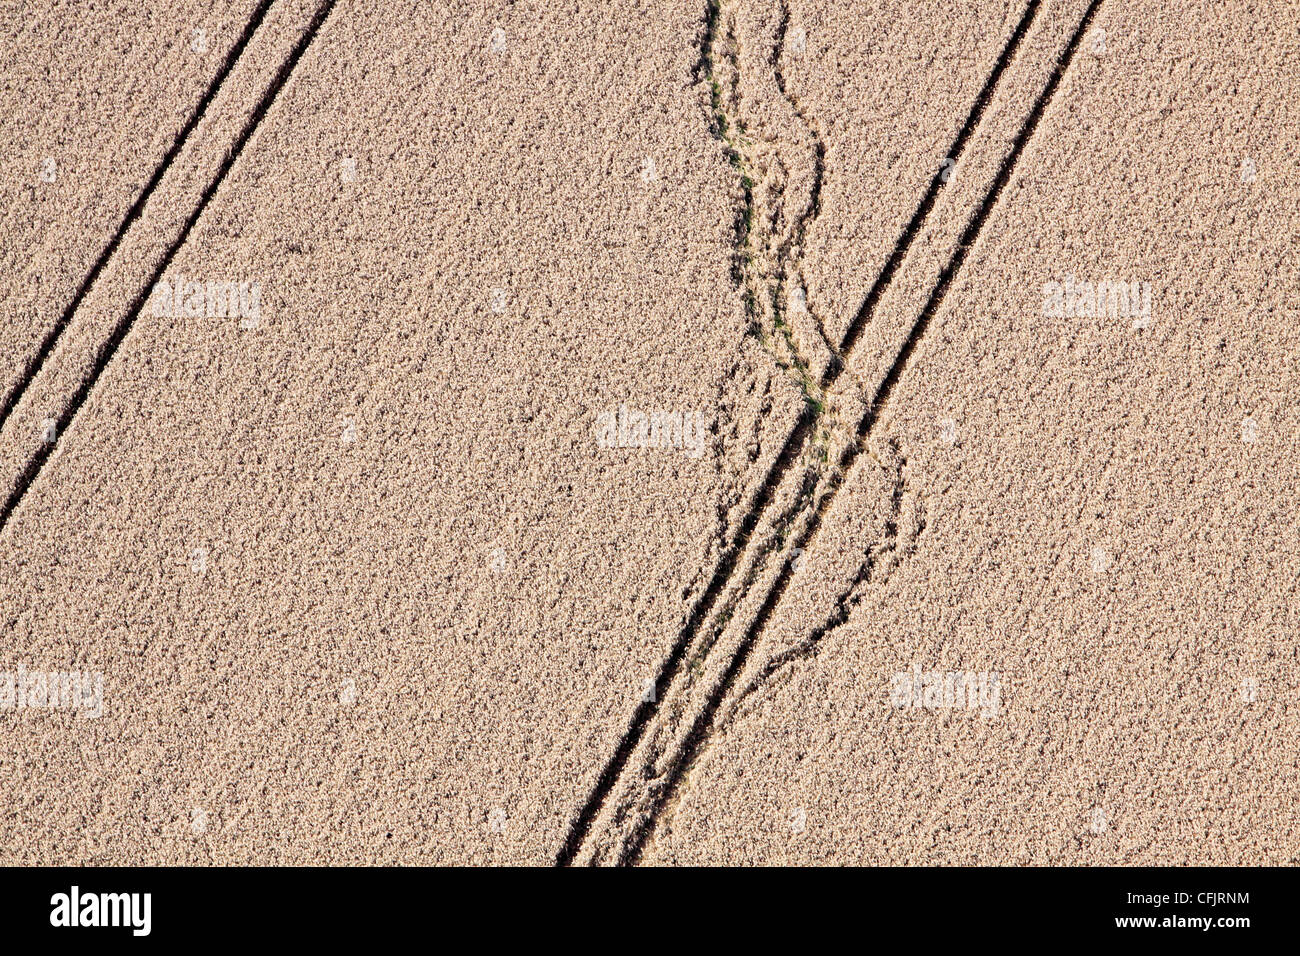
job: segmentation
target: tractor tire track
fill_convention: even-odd
[[[77,310],[130,229],[139,218],[145,206],[176,159],[262,23],[273,0],[262,0],[249,19],[239,37],[229,51],[203,95],[141,191],[134,200],[109,241],[101,251],[57,321],[47,332],[34,355],[28,360],[21,377],[0,405],[0,430],[32,382],[39,374]]]
[[[1102,1],[1092,0],[1053,68],[1013,144],[1000,165],[996,178],[968,223],[905,342],[857,424],[854,441],[844,449],[811,515],[802,521],[792,540],[798,549],[811,546],[848,473],[866,446],[866,441],[936,312],[940,308],[955,276],[961,268],[1054,95]],[[666,770],[651,809],[631,832],[618,859],[621,865],[637,865],[665,812],[675,804],[683,782],[706,748],[716,728],[719,712],[786,590],[793,574],[793,552],[787,549],[776,580],[722,676],[686,736],[685,743]],[[1000,75],[1010,57],[1006,53],[993,73]],[[1026,30],[1032,17],[1033,4],[1021,24]]]
[[[57,435],[64,436],[141,313],[153,288],[160,280],[227,176],[336,4],[336,0],[323,0],[301,36],[250,114],[238,137],[225,155],[220,166],[176,237],[158,263],[149,279],[103,343],[99,346],[94,363],[56,419],[55,430]],[[0,533],[6,527],[11,516],[54,453],[55,446],[47,442],[29,461],[0,509]],[[240,41],[251,38],[254,31],[248,28]],[[84,286],[87,290],[93,282],[93,274]],[[234,58],[228,60],[227,66],[232,69],[235,62]],[[160,166],[159,179],[165,170]],[[209,92],[215,95],[215,87]]]

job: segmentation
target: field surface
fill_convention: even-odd
[[[926,0],[567,0],[555,3],[144,0],[133,3],[1,3],[0,302],[0,861],[51,864],[1215,864],[1300,863],[1300,627],[1298,285],[1300,8],[1165,0],[1014,0],[959,6]]]

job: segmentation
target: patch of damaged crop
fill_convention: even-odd
[[[852,430],[853,438],[842,446],[835,468],[828,469],[806,522],[793,530],[796,549],[810,545],[858,456],[867,449],[865,443],[931,321],[942,304],[954,276],[959,272],[1053,97],[1102,1],[1091,0],[998,170],[997,175],[964,230],[907,337]],[[662,819],[671,819],[682,796],[682,788],[715,730],[719,710],[790,583],[793,572],[793,552],[784,558],[775,582],[697,718],[687,730],[683,745],[655,781],[649,809],[637,819],[634,830],[625,835],[618,863],[635,866]],[[856,582],[843,595],[808,653],[813,653],[828,632],[848,618],[863,592],[854,590],[877,573],[874,569],[896,551],[901,515],[897,509],[887,523],[885,537],[896,539],[891,548],[888,541],[860,564]],[[1031,2],[959,135],[958,147],[977,121],[999,77],[1031,23],[1038,4]],[[849,338],[869,320],[876,303],[892,278],[894,260],[900,260],[912,235],[910,224],[851,325]],[[923,503],[914,514],[915,536],[926,527]],[[913,218],[918,224],[928,213],[928,197]],[[891,501],[904,500],[897,483]],[[904,545],[904,554],[915,552],[915,543]]]
[[[796,425],[759,486],[708,585],[696,600],[656,679],[654,698],[640,705],[572,823],[555,859],[558,866],[572,863],[585,843],[600,860],[613,853],[621,863],[637,853],[638,837],[654,824],[655,808],[674,792],[673,758],[667,773],[659,769],[684,718],[688,691],[680,690],[679,676],[684,673],[686,689],[695,686],[703,676],[707,653],[731,622],[741,600],[750,592],[761,571],[803,537],[802,522],[820,512],[825,495],[839,484],[829,457],[830,435],[834,414],[826,402],[823,382],[815,380],[782,312],[783,283],[771,281],[774,274],[789,275],[788,265],[774,271],[771,250],[780,248],[782,259],[795,248],[787,241],[777,246],[769,242],[772,224],[763,218],[750,153],[754,148],[739,110],[739,56],[732,2],[710,0],[706,8],[694,78],[703,85],[709,132],[717,139],[739,182],[733,230],[732,280],[741,294],[748,322],[747,331],[774,361],[777,372],[792,376],[806,400]],[[616,833],[635,818],[629,840],[616,847],[588,839],[602,807],[610,811]],[[788,477],[796,481],[791,500],[782,503],[760,542],[751,538]],[[614,789],[625,773],[642,777],[642,797],[618,798]],[[801,213],[805,222],[819,210],[820,170],[817,191]],[[651,758],[637,757],[639,767],[629,765],[642,743]],[[741,579],[732,578],[741,564],[747,565]],[[770,612],[765,600],[760,618]],[[787,558],[777,573],[784,577]],[[696,749],[689,740],[684,753]],[[732,664],[744,662],[741,653]]]
[[[790,24],[790,12],[788,2],[782,0],[778,3],[779,17],[774,44],[773,63],[773,75],[777,87],[806,131],[813,144],[813,179],[805,208],[795,220],[780,248],[778,286],[788,292],[789,275],[792,271],[797,274],[805,296],[804,305],[835,364],[840,359],[826,332],[825,325],[807,297],[807,287],[802,268],[798,268],[803,258],[803,246],[809,227],[821,212],[821,194],[825,176],[826,143],[818,125],[799,100],[788,88],[783,65],[786,51],[786,40]]]
[[[754,212],[754,183],[747,170],[741,147],[743,124],[732,122],[724,102],[724,89],[719,74],[717,46],[720,28],[724,28],[721,3],[717,0],[711,0],[707,8],[700,57],[694,69],[695,80],[707,84],[709,97],[709,132],[722,145],[725,157],[738,175],[743,198],[733,217],[733,246],[731,278],[735,287],[743,289],[746,283],[746,267],[750,252],[750,241]],[[753,323],[753,308],[746,294],[746,313]],[[732,56],[731,75],[735,76],[738,69]],[[734,83],[730,93],[734,97]]]
[[[889,442],[894,464],[892,486],[882,538],[864,548],[863,559],[850,583],[838,596],[832,610],[821,624],[796,645],[775,655],[765,663],[761,671],[736,696],[714,732],[715,736],[724,732],[726,728],[742,711],[742,706],[749,697],[774,689],[779,676],[789,676],[794,664],[814,657],[830,634],[847,622],[868,591],[867,585],[882,585],[904,561],[914,555],[927,526],[924,498],[918,494],[910,494],[912,517],[907,535],[900,533],[909,493],[905,475],[907,460],[896,441]]]
[[[734,285],[741,291],[747,322],[747,333],[755,337],[778,365],[794,379],[809,406],[820,417],[826,406],[822,385],[811,373],[809,363],[796,344],[789,324],[785,321],[780,305],[790,270],[786,259],[791,255],[796,235],[800,242],[808,220],[819,212],[823,149],[818,146],[813,198],[781,244],[774,276],[766,275],[758,254],[756,229],[759,219],[756,196],[755,162],[750,152],[754,145],[739,114],[739,70],[738,39],[729,11],[731,5],[712,0],[707,7],[699,60],[695,68],[695,78],[707,86],[709,131],[722,145],[725,158],[737,173],[740,198],[733,220],[733,246],[731,276]],[[780,57],[779,47],[773,54]]]

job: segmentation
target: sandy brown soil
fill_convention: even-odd
[[[6,96],[61,103],[2,168],[11,226],[3,240],[11,409],[0,431],[0,844],[5,862],[240,863],[1298,862],[1295,644],[1295,325],[1297,17],[1261,17],[1244,1],[1201,11],[1158,0],[1124,8],[1093,0],[982,4],[727,2],[399,5],[275,0],[219,75],[253,8],[160,8],[148,27],[113,8],[97,29],[64,10],[5,12]],[[6,699],[4,677],[19,671],[91,673],[103,683],[94,707]],[[206,67],[181,64],[177,25],[211,18]],[[1123,280],[1125,298],[1065,298],[1065,284]],[[125,215],[130,225],[62,326],[58,323]],[[40,182],[40,158],[54,143],[79,176]],[[933,682],[970,673],[971,706]],[[156,95],[102,90],[120,72]],[[51,51],[70,35],[81,38],[55,74]],[[163,160],[211,85],[194,126]]]
[[[729,277],[732,214],[726,166],[690,85],[694,8],[663,9],[629,37],[626,11],[593,5],[579,16],[448,11],[445,48],[394,47],[388,39],[412,11],[334,10],[168,269],[168,275],[261,281],[260,326],[241,329],[241,316],[160,318],[143,311],[4,529],[8,654],[31,668],[91,664],[105,672],[105,716],[86,721],[56,713],[6,723],[6,792],[12,795],[5,842],[15,860],[546,860],[640,698],[737,509],[790,426],[798,395],[744,339],[742,306]],[[619,405],[702,415],[699,448],[600,448],[596,416]],[[608,69],[583,57],[592,46],[639,70]],[[594,122],[609,139],[578,136]]]
[[[1295,285],[1285,272],[1300,222],[1285,168],[1300,129],[1290,82],[1300,54],[1294,17],[1259,23],[1246,5],[1200,13],[1153,2],[1138,10],[1100,11],[1093,28],[1106,30],[1104,50],[1087,39],[871,434],[869,450],[817,536],[805,586],[798,577],[717,719],[717,729],[657,829],[645,862],[1142,863],[1296,863],[1300,856],[1297,780],[1296,546],[1289,516],[1296,506],[1294,323]],[[1070,276],[1149,281],[1150,316],[1045,316],[1043,284]],[[997,707],[907,696],[894,681],[913,670],[998,675]],[[828,602],[803,599],[837,573],[848,617],[836,627]]]
[[[8,394],[0,418],[0,501],[12,500],[30,476],[31,464],[47,453],[62,455],[62,449],[48,443],[69,425],[73,407],[83,400],[105,360],[106,344],[117,340],[138,307],[147,306],[154,274],[200,216],[216,183],[220,183],[239,142],[257,130],[259,105],[273,87],[284,62],[302,42],[320,6],[319,0],[283,0],[257,9],[223,59],[167,151],[105,242],[102,254],[79,281],[62,313],[35,312],[34,324],[16,323],[15,344],[26,330],[41,340],[23,360],[22,376]]]
[[[119,0],[91,5],[68,0],[8,0],[0,6],[0,101],[0,138],[6,145],[0,156],[0,266],[6,334],[0,340],[0,409],[7,409],[14,391],[73,302],[84,281],[196,109],[257,8],[257,0],[223,3],[201,0],[158,2]]]

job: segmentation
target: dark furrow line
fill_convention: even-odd
[[[814,417],[811,409],[805,405],[795,426],[769,470],[729,549],[718,565],[705,591],[697,600],[655,679],[655,699],[641,702],[578,815],[573,820],[565,840],[555,859],[556,866],[566,866],[572,863],[588,834],[590,828],[643,736],[657,709],[658,702],[663,699],[680,669],[688,650],[719,596],[732,576],[756,525],[791,466],[801,453],[810,435]]]
[[[840,457],[841,465],[795,546],[803,548],[814,535],[855,460],[865,445],[866,439],[935,312],[940,308],[954,275],[959,270],[1010,177],[1024,149],[1036,129],[1102,0],[1092,0],[1033,106],[1013,146],[1001,164],[997,177],[969,222],[949,262],[938,279],[925,306],[856,430],[857,438]],[[775,583],[711,696],[692,726],[684,744],[665,775],[665,783],[645,820],[635,829],[620,858],[619,865],[635,865],[658,822],[660,815],[698,755],[710,732],[718,710],[745,663],[792,578],[793,552],[789,551]]]
[[[838,351],[845,358],[845,362],[829,370],[825,386],[828,390],[842,371],[850,353],[869,324],[876,307],[936,202],[940,190],[945,183],[942,167],[935,172],[924,195],[845,333]],[[968,115],[946,155],[955,165],[983,116],[1001,75],[1009,64],[1036,16],[1040,0],[1030,0],[1021,18],[975,100]]]
[[[142,213],[143,208],[178,155],[262,22],[273,0],[262,0],[236,42],[231,48],[209,86],[143,189],[137,196],[113,235],[91,267],[58,320],[46,333],[37,351],[28,361],[21,377],[0,406],[0,430],[6,422],[32,382],[39,373],[82,302],[128,231]]]
[[[859,439],[865,437],[875,420],[880,406],[886,401],[944,296],[952,279],[961,266],[1007,182],[1026,145],[1036,129],[1102,0],[1092,0],[1033,107],[1012,148],[1004,159],[994,183],[959,239],[952,258],[941,274],[930,298],[886,376],[858,431]]]
[[[61,440],[100,377],[132,327],[155,285],[163,275],[174,257],[187,240],[194,226],[264,117],[337,1],[324,0],[297,44],[279,70],[246,123],[238,138],[226,154],[216,175],[208,186],[179,234],[129,308],[98,351],[95,364],[57,420],[56,441]],[[6,527],[10,517],[53,453],[56,443],[46,443],[30,460],[0,511],[0,533]]]
[[[892,566],[886,565],[883,569],[883,577],[873,578],[881,559],[895,554],[899,551],[898,541],[906,482],[902,474],[907,465],[907,459],[899,454],[895,466],[897,473],[890,499],[890,515],[886,521],[882,539],[868,545],[863,555],[863,559],[849,584],[836,598],[832,611],[820,625],[796,645],[776,655],[764,665],[762,672],[738,693],[716,730],[725,729],[730,715],[736,715],[746,698],[765,689],[770,679],[791,661],[808,658],[816,654],[823,639],[833,631],[847,622],[853,609],[861,602],[862,595],[853,595],[858,586],[875,580],[885,582],[901,562],[901,558]]]
[[[806,403],[796,424],[764,480],[725,556],[721,559],[705,591],[695,603],[655,679],[655,699],[641,702],[570,828],[554,862],[559,866],[567,866],[574,860],[596,819],[657,711],[659,702],[665,697],[723,590],[733,577],[753,531],[779,485],[813,433],[817,417],[813,409]],[[691,73],[696,82],[711,82],[710,64],[712,47],[721,23],[721,0],[710,0],[706,6],[700,56]],[[743,213],[737,215],[736,261],[732,265],[733,281],[744,286],[742,247],[748,232]],[[714,134],[723,144],[729,160],[743,173],[741,153],[730,142],[716,115],[710,117]],[[825,149],[817,139],[818,165],[810,213],[815,216],[820,204],[821,162]],[[784,7],[773,56],[779,61],[789,14]],[[777,85],[782,95],[789,99],[777,67]],[[745,209],[752,203],[752,190],[745,185]],[[715,113],[721,109],[715,91],[712,105]],[[800,119],[804,119],[794,103],[790,102]]]
[[[715,573],[703,598],[696,605],[656,680],[656,700],[640,704],[614,754],[604,767],[595,787],[572,824],[565,842],[556,857],[557,866],[569,865],[576,856],[594,821],[657,710],[657,705],[684,660],[685,653],[731,575],[740,556],[740,546],[748,537],[789,464],[788,460],[775,478],[769,475],[728,555]],[[703,81],[708,78],[709,52],[720,17],[720,0],[709,0],[706,8],[700,58],[693,70],[695,80]],[[890,265],[877,279],[859,315],[867,314],[890,282],[895,268],[910,245],[912,236],[906,233],[896,246]],[[1005,61],[1013,55],[1037,10],[1039,0],[1031,0],[992,75],[994,82]],[[963,148],[991,93],[993,82],[987,82],[958,137],[958,151]],[[806,408],[777,462],[790,453],[798,431],[805,430],[811,435],[817,418]],[[843,349],[838,353],[832,350],[833,361],[827,370],[823,387],[828,389],[843,369]],[[934,196],[927,195],[908,228],[914,235],[934,201]],[[788,8],[783,8],[784,16],[780,32],[788,27]],[[785,95],[783,76],[778,75],[778,89]],[[939,177],[937,173],[931,189],[937,194]],[[787,568],[783,566],[778,576],[778,585]]]

